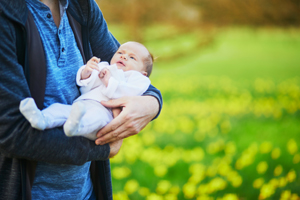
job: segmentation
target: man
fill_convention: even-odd
[[[159,91],[152,86],[146,91],[145,96],[119,99],[102,103],[106,106],[113,108],[116,118],[98,133],[99,139],[94,142],[81,137],[75,137],[69,138],[64,135],[61,127],[41,132],[32,128],[19,111],[19,101],[32,95],[40,109],[46,107],[54,102],[70,104],[79,94],[72,75],[78,68],[73,65],[68,65],[68,62],[77,62],[79,66],[94,55],[100,57],[102,61],[109,61],[117,49],[119,44],[107,29],[107,25],[96,3],[92,0],[41,0],[1,0],[0,5],[0,137],[0,194],[2,199],[29,199],[33,198],[58,199],[112,199],[111,181],[108,157],[114,156],[118,151],[121,144],[120,139],[136,134],[151,120],[158,114],[162,103]],[[59,74],[69,72],[70,77],[66,77]],[[120,114],[119,106],[123,108]]]

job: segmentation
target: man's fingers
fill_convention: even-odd
[[[106,107],[112,108],[123,107],[124,104],[126,103],[125,100],[126,97],[122,97],[122,98],[110,100],[108,101],[101,101],[101,104],[105,106]]]
[[[108,133],[113,132],[117,132],[117,129],[126,121],[122,120],[122,112],[118,117],[114,118],[111,122],[104,127],[97,133],[97,137],[100,137],[106,135]]]

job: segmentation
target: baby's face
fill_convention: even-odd
[[[142,45],[138,43],[132,42],[129,42],[122,44],[112,58],[110,64],[116,64],[118,68],[118,69],[122,69],[123,71],[134,70],[143,73],[145,72],[144,62],[143,61],[148,55],[149,54],[147,49]]]

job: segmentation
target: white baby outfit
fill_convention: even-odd
[[[96,140],[96,133],[113,119],[111,110],[103,106],[100,102],[127,96],[140,96],[147,90],[150,84],[149,78],[134,70],[125,71],[118,69],[116,65],[110,65],[106,62],[100,62],[98,65],[100,71],[94,70],[89,78],[84,80],[80,80],[81,76],[81,73],[85,66],[83,66],[78,70],[76,80],[77,85],[80,86],[81,95],[74,101],[72,106],[63,104],[56,103],[41,111],[46,123],[45,127],[33,126],[34,127],[41,130],[57,127],[64,125],[65,134],[69,136],[83,136],[92,140]],[[103,67],[109,69],[111,75],[107,88],[102,82],[98,76]],[[21,101],[20,108],[23,115],[31,122],[33,117],[27,117],[26,103],[27,99]],[[35,112],[31,110],[30,113]]]

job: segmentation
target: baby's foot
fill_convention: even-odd
[[[39,130],[44,130],[46,127],[46,122],[42,113],[37,107],[33,98],[27,98],[23,100],[20,103],[19,109],[20,111],[23,115],[30,123],[33,128],[35,128]]]
[[[72,105],[72,109],[71,110],[70,115],[63,127],[65,134],[70,137],[72,136],[76,136],[79,131],[80,123],[80,121],[82,117],[85,113],[86,112],[85,107],[85,106],[82,102],[78,101]]]

